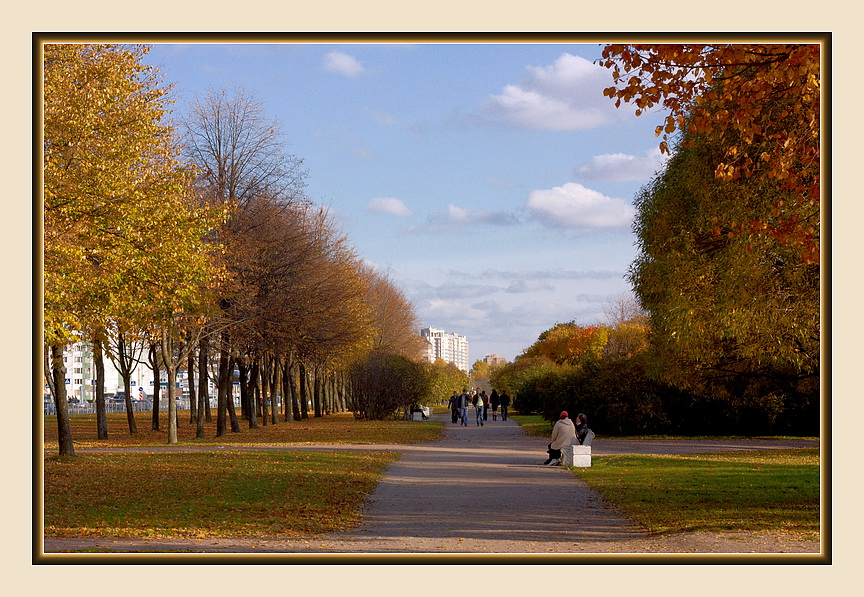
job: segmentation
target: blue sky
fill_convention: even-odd
[[[631,228],[634,196],[662,164],[653,130],[661,120],[659,112],[635,118],[629,108],[617,109],[601,90],[611,84],[611,72],[594,64],[602,48],[596,44],[264,44],[155,44],[147,57],[175,87],[176,113],[182,114],[187,103],[210,89],[242,88],[262,103],[269,116],[282,122],[288,152],[304,160],[310,198],[329,209],[362,258],[387,271],[415,305],[421,324],[468,336],[471,362],[493,352],[512,360],[550,326],[573,319],[584,324],[602,322],[604,305],[630,288],[624,276],[636,253]]]

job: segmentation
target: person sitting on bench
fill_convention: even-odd
[[[548,445],[548,450],[549,458],[542,464],[547,465],[555,465],[559,463],[561,456],[561,448],[567,445],[571,445],[572,440],[576,437],[576,430],[574,424],[568,417],[567,411],[562,411],[559,416],[559,420],[554,425],[551,437],[551,441]]]

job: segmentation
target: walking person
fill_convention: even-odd
[[[498,408],[500,404],[500,399],[497,390],[493,389],[490,398],[490,402],[492,413],[493,421],[497,421],[497,414]]]
[[[510,404],[511,400],[505,389],[500,396],[500,401],[502,417],[502,421],[506,421],[508,418],[508,411]]]
[[[458,402],[459,398],[455,390],[453,392],[448,402],[448,407],[451,412],[451,420],[454,425],[457,422],[459,417],[459,409]]]
[[[576,436],[576,429],[574,424],[568,417],[567,411],[562,411],[559,416],[559,420],[555,423],[547,450],[549,457],[543,464],[546,465],[557,465],[561,457],[561,448],[572,443],[572,441]]]
[[[477,426],[483,426],[484,424],[483,416],[484,410],[483,401],[481,395],[475,395],[476,401],[474,405],[475,406],[476,422]]]
[[[463,389],[463,393],[459,396],[458,401],[459,408],[460,414],[461,425],[467,426],[467,421],[468,405],[470,402],[470,398],[467,392],[467,389]]]
[[[484,389],[481,393],[480,399],[482,400],[483,410],[483,422],[488,421],[489,397],[486,393]]]

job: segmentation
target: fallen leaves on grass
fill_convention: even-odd
[[[273,446],[289,444],[409,444],[431,442],[443,436],[444,423],[437,421],[409,421],[395,420],[375,421],[355,420],[352,413],[336,413],[314,418],[268,425],[250,429],[247,421],[241,421],[241,431],[216,437],[216,420],[205,424],[205,438],[196,439],[196,424],[189,422],[189,411],[179,411],[178,434],[181,446],[193,445],[197,446],[244,445]],[[160,431],[152,430],[152,412],[135,412],[138,433],[130,435],[125,412],[107,414],[108,440],[97,440],[96,415],[71,415],[70,421],[74,447],[91,448],[146,446],[166,445],[167,441],[167,412],[160,412]],[[50,450],[57,449],[57,428],[55,416],[45,416],[43,428],[44,447]]]
[[[44,462],[44,515],[46,535],[157,538],[192,537],[290,537],[314,535],[353,527],[359,519],[360,508],[388,465],[399,456],[394,452],[250,452],[225,451],[221,452],[149,454],[144,453],[88,455],[71,458],[47,458]]]

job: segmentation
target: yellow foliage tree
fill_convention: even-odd
[[[73,340],[96,336],[112,322],[143,327],[156,322],[164,331],[177,312],[199,311],[205,293],[201,292],[202,281],[214,274],[202,236],[225,215],[222,211],[190,202],[188,189],[194,172],[179,161],[180,152],[171,127],[162,121],[169,108],[168,91],[156,69],[142,63],[148,47],[104,44],[47,44],[43,47],[44,307],[44,340],[55,356],[62,355],[62,346]],[[61,453],[72,453],[71,438],[61,430]],[[66,411],[62,385],[57,383],[58,414]],[[67,426],[66,416],[58,416],[58,425]]]

